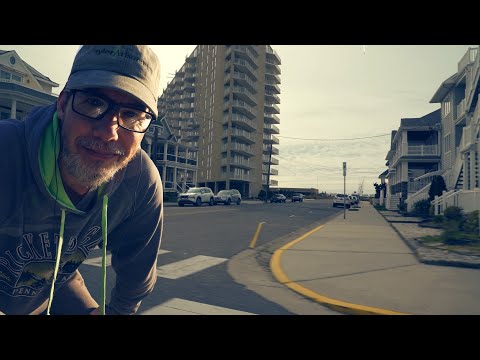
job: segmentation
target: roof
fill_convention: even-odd
[[[379,175],[378,178],[380,178],[386,176],[388,173],[388,169],[386,170]]]
[[[409,127],[434,126],[441,123],[441,114],[440,109],[438,109],[430,113],[419,118],[402,118],[400,127]]]
[[[430,103],[438,103],[442,102],[445,97],[451,90],[455,84],[457,80],[458,74],[456,73],[444,81],[442,83],[435,93],[431,100],[430,99]]]
[[[35,77],[40,79],[45,80],[57,86],[59,86],[60,85],[54,82],[46,76],[42,74],[30,65],[24,61],[20,58],[20,59],[27,68]],[[6,53],[12,52],[15,50],[0,50],[0,55],[2,55]],[[18,54],[16,55],[20,57]]]

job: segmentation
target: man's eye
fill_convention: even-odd
[[[125,110],[121,112],[121,117],[126,121],[138,121],[142,120],[141,117],[138,112],[131,110]]]
[[[98,98],[90,97],[91,98],[87,98],[86,101],[87,104],[93,107],[103,107],[105,103],[104,101]]]

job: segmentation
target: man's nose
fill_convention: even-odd
[[[105,142],[112,141],[118,141],[118,128],[119,130],[118,121],[119,115],[117,110],[114,109],[113,111],[110,111],[105,114],[102,119],[97,122],[94,126],[94,135],[100,138]]]

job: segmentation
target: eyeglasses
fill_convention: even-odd
[[[155,119],[155,115],[151,113],[126,105],[113,103],[112,101],[101,96],[87,91],[77,90],[69,90],[73,94],[72,105],[72,110],[76,113],[94,120],[102,120],[106,113],[114,109],[116,110],[117,118],[117,124],[122,128],[126,130],[138,133],[145,133],[150,125],[151,121]]]

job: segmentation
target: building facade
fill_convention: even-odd
[[[430,185],[432,179],[423,175],[437,172],[440,168],[441,156],[439,142],[441,135],[441,124],[440,109],[419,118],[407,118],[401,119],[401,124],[397,131],[392,132],[391,141],[391,148],[386,157],[388,168],[386,179],[388,179],[388,185],[386,189],[386,207],[389,209],[397,209],[397,205],[406,201],[409,196]]]
[[[436,214],[440,214],[449,206],[459,206],[467,212],[480,209],[480,172],[479,168],[480,140],[480,106],[477,101],[480,90],[480,60],[479,47],[468,49],[457,65],[457,72],[441,83],[430,102],[440,104],[440,109],[428,115],[431,127],[435,122],[435,129],[422,129],[421,118],[409,124],[403,123],[397,133],[392,131],[392,145],[387,157],[389,169],[387,175],[388,183],[386,205],[390,210],[397,210],[396,204],[405,200],[409,211],[413,210],[415,202],[429,198],[428,193],[433,176],[440,175],[444,178],[448,190],[443,195],[432,201]],[[409,156],[411,145],[417,146],[421,145],[429,153],[415,159],[416,166],[412,168]],[[408,126],[414,126],[414,123],[421,126],[414,131],[408,130]],[[415,141],[420,140],[422,144],[414,144],[410,142],[410,133]],[[431,118],[435,113],[435,119]]]
[[[43,75],[21,59],[16,51],[0,50],[0,120],[11,118],[22,120],[28,115],[32,108],[39,106],[48,105],[56,101],[58,95],[52,94],[52,89],[59,86],[59,85]]]
[[[279,173],[274,167],[280,161],[274,156],[279,154],[277,137],[279,120],[280,68],[281,60],[277,53],[268,45],[200,45],[187,57],[185,62],[164,91],[159,100],[159,111],[165,119],[179,143],[191,149],[197,149],[197,169],[196,186],[209,186],[215,193],[224,189],[238,189],[244,197],[256,197],[261,189],[266,189],[267,181],[272,185],[278,185],[278,181],[271,178]]]

